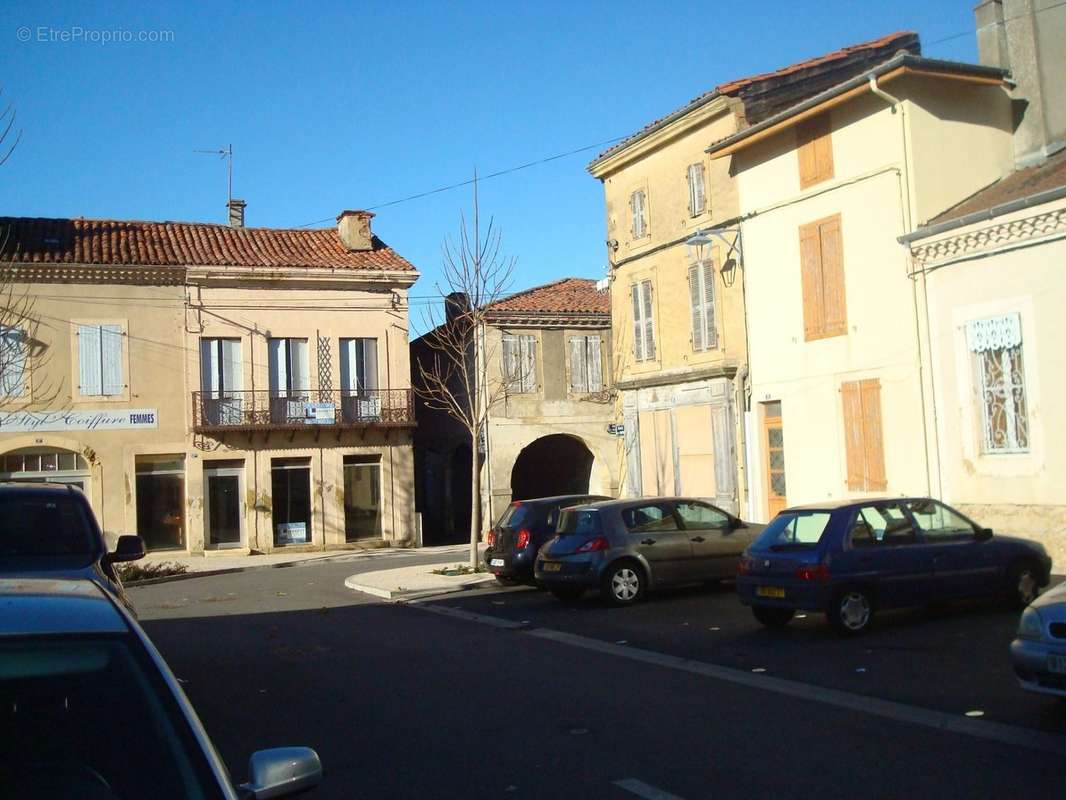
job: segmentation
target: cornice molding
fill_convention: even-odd
[[[1030,217],[1003,222],[968,231],[916,246],[912,245],[912,255],[916,263],[923,266],[954,258],[1019,242],[1036,239],[1066,231],[1066,206]]]

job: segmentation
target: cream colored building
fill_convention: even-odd
[[[909,259],[895,239],[996,179],[1011,165],[1011,100],[999,69],[933,60],[905,52],[710,147],[712,159],[735,174],[739,195],[747,305],[752,404],[748,423],[753,517],[765,519],[784,506],[866,495],[939,494],[937,457],[925,411],[935,380],[923,363],[919,324],[923,310],[917,286],[909,276]]]
[[[12,335],[20,360],[5,362],[4,401],[0,409],[0,478],[76,484],[85,491],[108,534],[139,533],[150,549],[203,554],[337,547],[373,540],[407,544],[415,540],[411,432],[414,423],[407,336],[407,290],[419,275],[412,266],[370,233],[370,213],[343,211],[334,229],[282,230],[243,227],[243,204],[235,200],[233,225],[74,219],[0,218],[7,237],[1,265],[17,294],[29,298],[37,325],[33,336]]]
[[[598,156],[587,168],[604,186],[613,332],[614,370],[625,434],[626,496],[683,494],[707,497],[736,514],[746,507],[745,413],[750,402],[744,278],[737,268],[742,250],[737,224],[741,208],[730,162],[709,157],[707,146],[772,116],[788,105],[827,88],[891,56],[897,49],[916,47],[917,36],[904,32],[857,45],[772,72],[722,84]]]

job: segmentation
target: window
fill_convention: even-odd
[[[973,540],[975,536],[974,526],[969,520],[941,503],[928,499],[909,501],[906,506],[920,529],[924,538],[931,541]]]
[[[697,352],[713,349],[717,346],[717,340],[714,301],[715,272],[713,262],[709,260],[689,266],[688,274],[692,330],[691,339],[693,350]]]
[[[361,394],[375,392],[378,388],[377,338],[347,338],[341,340],[341,388],[345,394]]]
[[[975,363],[975,380],[981,411],[983,452],[992,454],[1025,452],[1029,449],[1027,407],[1025,387],[1020,315],[1010,314],[997,317],[967,322],[967,341]]]
[[[303,423],[306,416],[306,404],[309,399],[309,377],[308,344],[306,339],[283,338],[275,339],[268,339],[270,404],[272,421],[280,424]]]
[[[866,506],[859,509],[850,532],[850,543],[853,548],[862,548],[884,546],[896,546],[917,543],[917,535],[910,520],[897,503],[872,506]]]
[[[688,501],[690,502],[677,502],[676,510],[683,523],[686,530],[715,530],[727,529],[731,527],[731,520],[725,513],[706,504]]]
[[[570,352],[570,392],[575,394],[600,392],[603,388],[602,373],[602,345],[600,336],[577,336],[569,338]]]
[[[237,339],[203,338],[201,342],[201,401],[204,420],[210,424],[242,424],[242,401],[238,393],[242,386],[241,340]]]
[[[841,222],[839,214],[831,217],[805,225],[800,227],[801,274],[805,341],[845,334],[847,325],[841,237]]]
[[[380,456],[367,457],[352,455],[343,458],[344,490],[345,538],[348,542],[368,538],[378,538],[382,537],[381,516],[381,481]]]
[[[271,512],[274,525],[274,545],[278,545],[311,543],[311,474],[309,458],[274,458],[271,464]]]
[[[621,513],[623,523],[630,533],[643,533],[675,531],[679,530],[676,519],[668,507],[657,505],[649,505],[624,509]]]
[[[647,235],[647,202],[645,190],[641,189],[633,192],[630,199],[630,204],[632,219],[631,231],[633,239],[638,239]]]
[[[703,213],[706,208],[706,201],[704,183],[704,164],[698,163],[689,166],[687,170],[687,180],[689,195],[689,214],[694,217]]]
[[[13,328],[0,328],[0,396],[19,397],[26,395],[28,387],[27,350],[26,336],[24,331]]]
[[[656,357],[655,334],[652,307],[652,281],[643,281],[638,284],[634,284],[631,288],[631,293],[633,312],[634,338],[634,356],[637,361],[654,361]]]
[[[799,164],[800,186],[802,190],[815,184],[833,177],[834,171],[829,114],[824,114],[801,122],[796,127],[796,142]]]
[[[144,539],[147,550],[180,549],[184,547],[185,470],[183,454],[155,456],[137,456],[135,464],[137,533]]]
[[[880,406],[880,385],[877,379],[842,383],[847,469],[847,488],[853,491],[867,491],[884,490],[887,486],[884,463]]]
[[[536,391],[536,337],[528,335],[504,335],[502,340],[503,350],[503,374],[509,391],[515,393],[532,393]]]
[[[830,513],[813,511],[795,511],[778,514],[757,538],[754,547],[758,549],[780,550],[813,548],[820,540],[829,522]]]
[[[123,394],[126,387],[123,375],[123,333],[121,325],[115,324],[77,326],[79,370],[79,394],[83,396],[114,396]]]

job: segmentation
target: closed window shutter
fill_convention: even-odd
[[[363,338],[358,340],[360,347],[362,366],[359,376],[359,391],[364,392],[375,392],[378,388],[377,338]]]
[[[586,360],[588,371],[588,392],[599,392],[603,390],[602,367],[602,342],[600,336],[591,336],[586,338],[587,346]]]
[[[634,284],[631,288],[631,293],[633,312],[633,344],[635,360],[640,361],[644,360],[642,308],[640,300],[640,290],[638,285]]]
[[[101,341],[100,327],[81,325],[78,329],[79,387],[79,393],[83,395],[103,395],[102,386]]]
[[[867,491],[878,491],[887,489],[883,450],[883,435],[881,422],[880,391],[879,380],[863,380],[859,385],[863,415],[863,434],[866,487]]]
[[[201,339],[201,390],[211,399],[217,398],[220,390],[219,357],[219,348],[220,340],[214,339]]]
[[[634,192],[630,198],[631,220],[631,230],[633,238],[639,238],[641,234],[639,230],[638,197],[638,193]]]
[[[817,338],[824,335],[824,320],[822,272],[821,266],[820,235],[817,222],[800,227],[801,276],[804,326],[805,339]]]
[[[830,128],[830,121],[828,113],[800,122],[796,127],[796,139],[799,168],[800,188],[804,189],[810,186],[833,177],[834,172]]]
[[[840,227],[840,220],[836,217],[819,224],[819,238],[821,258],[821,279],[823,295],[823,314],[824,334],[828,336],[839,335],[846,332],[846,307]]]
[[[714,302],[715,271],[713,261],[708,261],[703,264],[702,274],[703,284],[703,318],[705,329],[704,342],[705,348],[711,349],[717,346],[717,339]]]
[[[308,343],[307,339],[288,339],[289,357],[289,374],[290,386],[296,396],[303,396],[309,389],[309,374]]]
[[[514,337],[508,336],[502,337],[502,371],[505,383],[508,391],[516,391],[518,387],[516,385],[515,354],[517,342]]]
[[[122,347],[123,337],[121,327],[116,325],[104,325],[100,327],[101,335],[102,375],[102,395],[111,396],[122,394],[124,387],[122,356]]]
[[[706,201],[704,181],[704,165],[698,164],[695,171],[696,189],[696,207],[695,214],[703,213],[706,206]]]
[[[535,337],[529,336],[520,337],[521,343],[522,358],[521,362],[522,376],[522,391],[529,393],[535,392],[536,388],[536,341]]]
[[[586,366],[586,345],[584,337],[571,337],[569,341],[570,347],[570,393],[585,393],[589,391]]]
[[[24,332],[16,329],[5,329],[0,336],[0,394],[8,396],[22,396],[26,394],[26,371],[27,351]]]
[[[655,360],[656,354],[654,323],[652,305],[652,283],[649,281],[643,281],[642,286],[644,319],[645,343],[645,354],[646,360]]]
[[[221,370],[222,384],[221,388],[225,394],[241,391],[243,381],[241,351],[241,341],[237,339],[222,339],[221,344]]]
[[[693,350],[698,352],[704,349],[703,303],[699,277],[699,269],[697,265],[689,266],[688,275],[692,329],[691,337]]]
[[[842,385],[845,437],[845,450],[847,474],[847,488],[852,491],[865,491],[865,449],[863,431],[864,427],[863,420],[862,395],[858,382],[847,382]]]

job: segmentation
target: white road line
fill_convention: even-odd
[[[445,606],[408,603],[409,607],[416,608],[445,616],[488,625],[499,628],[516,630],[526,628],[527,625],[493,616],[479,614]]]
[[[659,789],[634,778],[614,781],[613,784],[646,800],[682,800],[682,798],[665,791]]]

